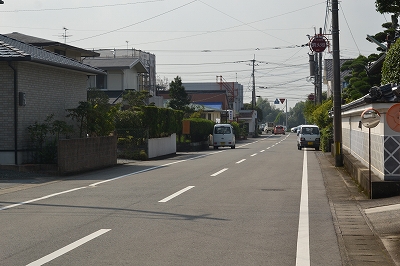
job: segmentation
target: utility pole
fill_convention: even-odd
[[[318,54],[320,53],[315,52],[314,55],[315,68],[314,85],[314,105],[316,105],[318,104],[319,94],[319,67],[320,69],[318,58]]]
[[[322,52],[318,53],[319,58],[318,63],[318,91],[318,104],[322,104]],[[322,29],[321,27],[319,33],[321,37],[322,35]]]
[[[286,98],[285,102],[286,100],[286,129],[288,129],[288,114],[287,107],[288,99]]]
[[[341,113],[341,95],[340,72],[340,65],[339,42],[339,31],[338,8],[338,0],[332,0],[332,36],[333,58],[333,86],[334,84],[333,93],[333,102],[334,124],[334,148],[335,166],[338,167],[343,166],[342,141],[342,136]]]
[[[255,107],[255,97],[256,99],[255,90],[255,56],[254,54],[254,59],[252,61],[252,79],[253,77],[252,81],[253,83],[252,96],[252,108],[254,111]]]

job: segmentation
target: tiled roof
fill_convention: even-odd
[[[142,63],[138,58],[86,58],[84,61],[86,64],[106,70],[113,69],[128,69],[135,68],[138,72],[139,73],[147,73],[147,71],[145,67]]]
[[[2,58],[6,58],[10,61],[17,60],[23,61],[21,60],[30,60],[30,55],[2,41],[0,41],[0,60],[2,60]]]
[[[326,80],[331,81],[333,81],[333,60],[331,59],[325,59],[324,65],[326,73]],[[343,80],[343,78],[351,73],[350,69],[345,71],[342,71],[340,72],[341,80]],[[340,59],[340,67],[346,62],[355,59]]]
[[[23,42],[27,44],[32,44],[33,46],[45,48],[50,46],[54,48],[55,49],[68,50],[75,51],[81,54],[82,57],[95,57],[100,56],[100,54],[93,51],[88,50],[58,42],[56,41],[49,40],[28,35],[17,32],[13,32],[8,34],[3,34],[6,36],[13,39]]]
[[[57,42],[49,40],[36,37],[19,33],[20,32],[13,32],[8,34],[3,34],[6,36],[13,39],[18,40],[25,43],[30,44],[53,44],[57,43]]]
[[[102,70],[82,63],[73,59],[57,54],[51,52],[19,41],[0,34],[0,61],[13,61],[17,60],[24,61],[28,60],[37,63],[70,69],[84,72],[94,74],[104,74],[106,73]]]

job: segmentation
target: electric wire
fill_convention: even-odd
[[[34,12],[53,11],[73,10],[82,9],[87,9],[111,7],[120,6],[134,5],[138,4],[142,4],[166,1],[164,0],[148,0],[150,1],[145,1],[130,3],[115,4],[99,5],[91,6],[73,7],[55,8],[35,9],[31,9],[11,10],[0,10],[0,13],[7,13],[26,12]]]
[[[339,5],[341,10],[347,26],[354,42],[356,47],[357,47],[358,53],[359,51],[359,55],[361,55],[361,53],[356,41],[349,25],[343,10],[343,8],[342,6],[339,1]]]
[[[99,34],[83,38],[73,41],[75,42],[90,39],[101,36],[118,31],[122,29],[128,28],[151,20],[162,16],[192,4],[195,2],[199,1],[198,0],[194,0],[190,2],[177,7],[164,12],[149,18],[143,20],[129,25],[125,26],[109,31]]]

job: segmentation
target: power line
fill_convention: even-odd
[[[354,42],[356,46],[360,56],[361,53],[360,50],[356,42],[350,27],[348,23],[342,7],[340,3],[339,1],[339,3],[340,7],[344,18],[347,26]]]
[[[101,36],[118,31],[122,29],[123,29],[134,26],[139,24],[159,17],[172,12],[189,5],[193,3],[198,1],[199,0],[194,0],[190,2],[177,7],[149,18],[143,20],[126,26],[122,27],[109,31],[99,34],[91,36],[76,40],[74,42],[80,41],[97,37]]]
[[[52,11],[70,10],[83,9],[102,8],[108,7],[123,6],[130,5],[143,4],[148,3],[166,1],[164,0],[149,0],[151,1],[146,1],[131,3],[114,4],[102,5],[90,6],[78,7],[74,7],[54,8],[39,9],[35,9],[7,10],[9,11],[5,10],[0,11],[0,13],[7,13],[26,12],[33,12]]]

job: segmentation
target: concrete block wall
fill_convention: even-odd
[[[58,145],[58,168],[59,174],[64,175],[87,171],[112,166],[117,164],[117,136],[109,136],[107,137],[84,138],[59,140]]]

